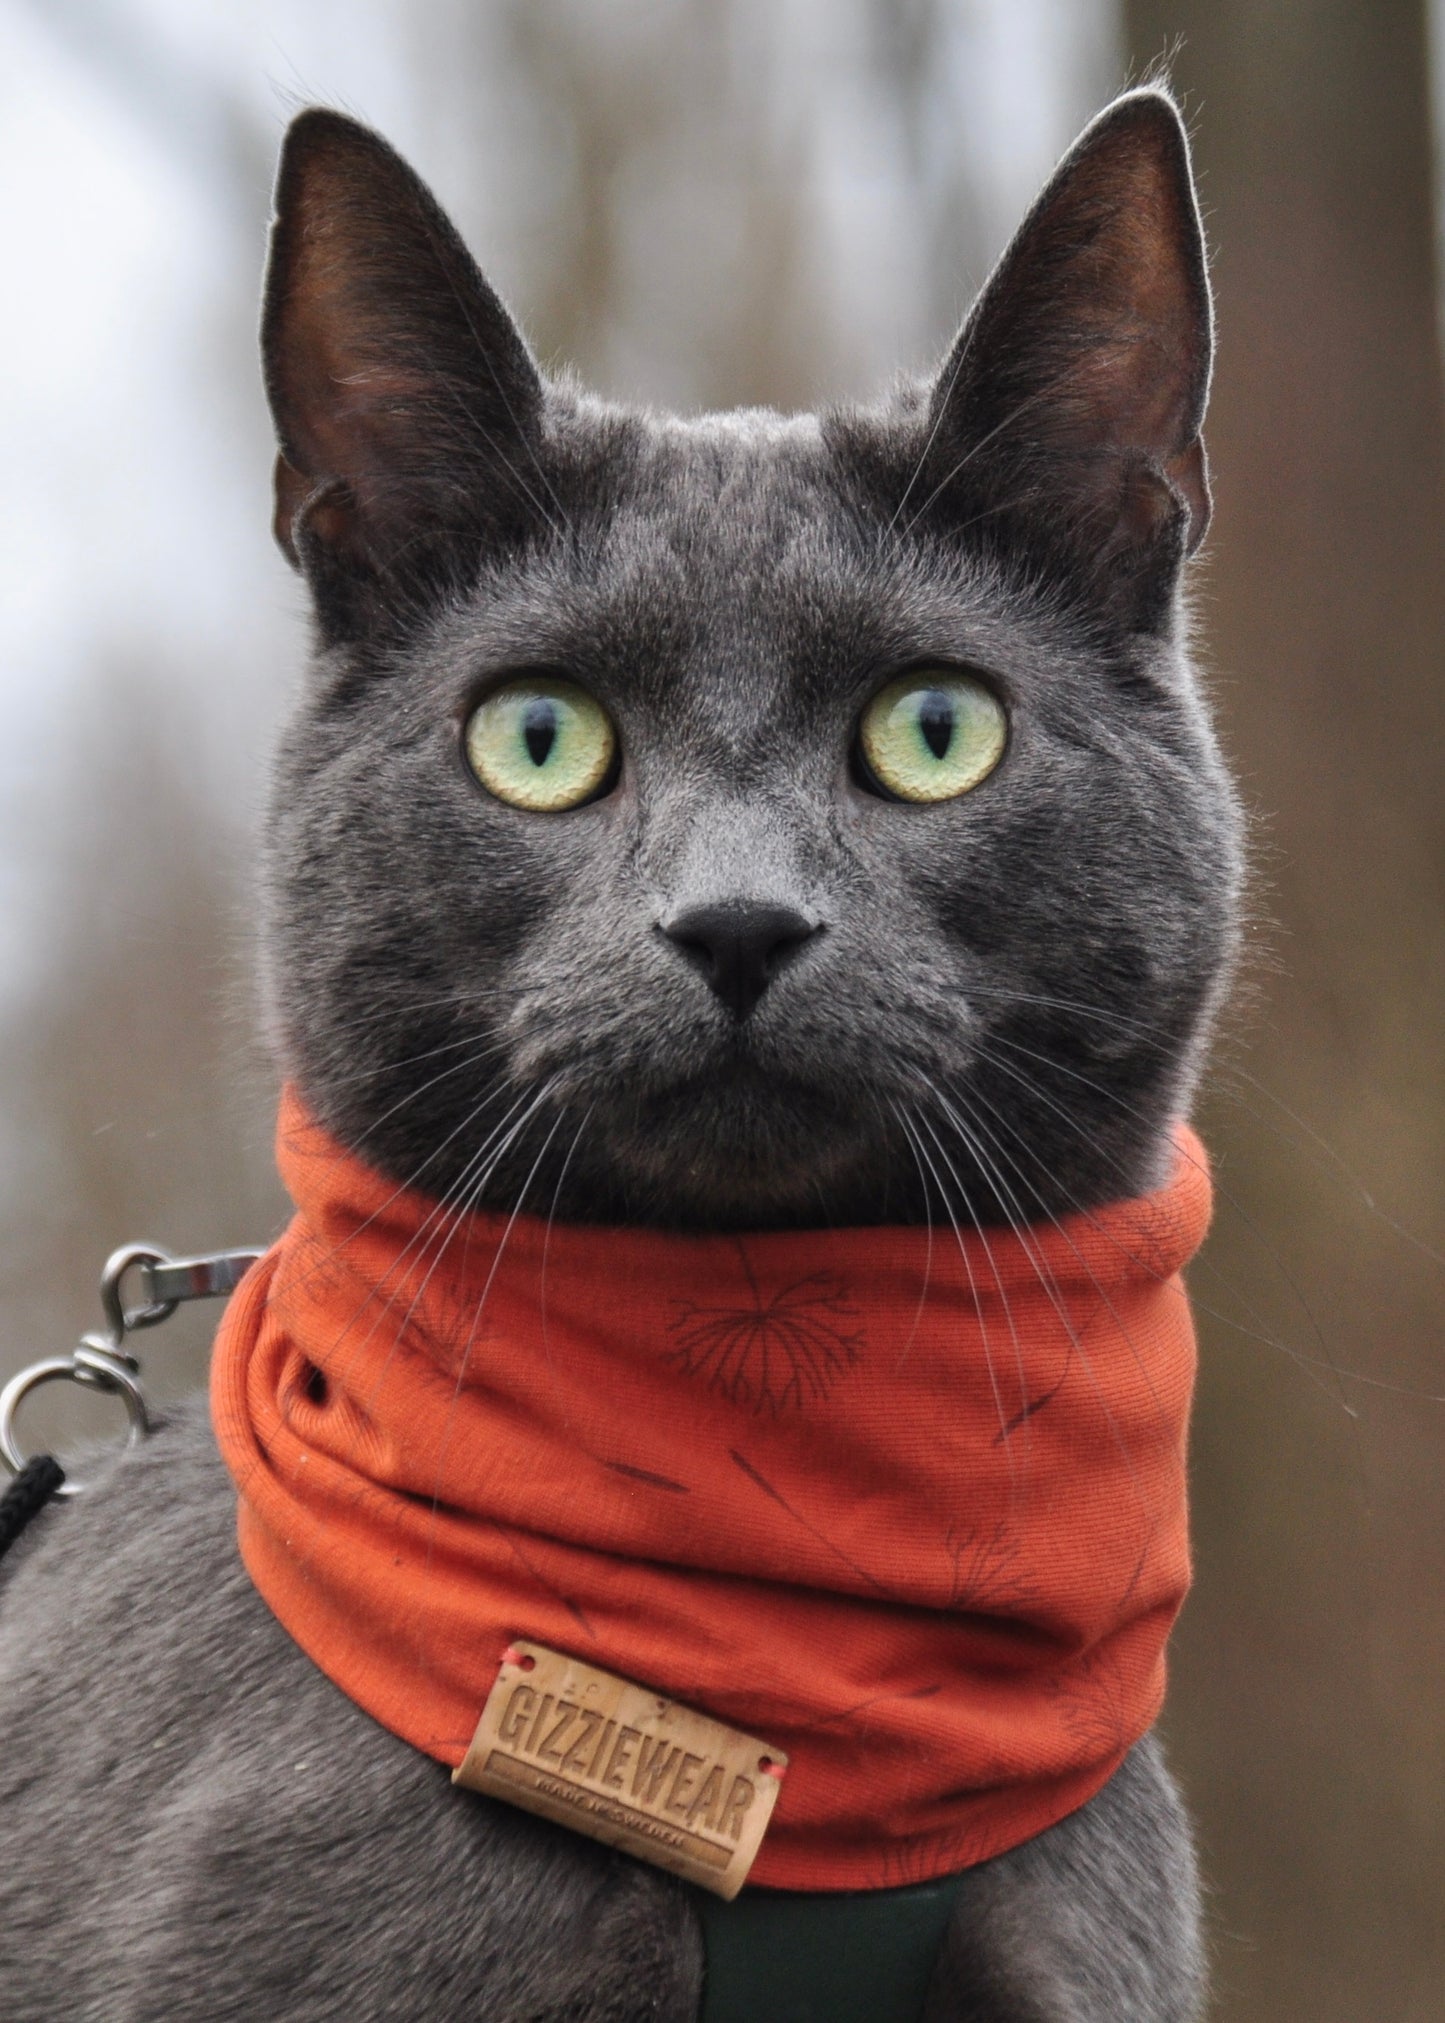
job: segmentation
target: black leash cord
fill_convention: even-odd
[[[0,1496],[0,1560],[5,1555],[34,1517],[51,1500],[65,1480],[64,1470],[52,1456],[42,1454],[28,1460]]]

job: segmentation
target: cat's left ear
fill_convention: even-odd
[[[394,629],[433,597],[474,574],[483,546],[524,537],[548,512],[540,448],[544,389],[525,341],[425,184],[380,136],[342,114],[316,107],[298,116],[286,135],[278,175],[262,329],[264,378],[279,438],[274,529],[282,548],[310,581],[324,635],[334,639]]]
[[[1036,570],[1039,561],[1125,625],[1151,629],[1167,625],[1179,564],[1202,540],[1211,509],[1201,428],[1212,364],[1212,321],[1205,252],[1184,127],[1171,97],[1150,87],[1119,98],[1081,136],[1032,210],[977,302],[936,382],[928,419],[929,444],[913,499]]]

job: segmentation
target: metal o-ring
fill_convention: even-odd
[[[89,1371],[79,1371],[70,1357],[44,1359],[22,1370],[0,1390],[0,1457],[12,1472],[17,1473],[26,1465],[27,1458],[15,1438],[15,1421],[18,1409],[30,1392],[46,1383],[64,1379],[120,1395],[127,1413],[126,1449],[137,1446],[150,1430],[143,1394],[137,1380],[121,1366],[107,1372],[103,1380]],[[87,1484],[67,1478],[56,1493],[64,1498],[80,1494]]]

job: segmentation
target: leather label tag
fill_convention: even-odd
[[[680,1876],[724,1898],[734,1898],[748,1875],[776,1803],[787,1757],[767,1744],[629,1681],[537,1644],[518,1641],[507,1650],[464,1760],[452,1781],[521,1807]]]

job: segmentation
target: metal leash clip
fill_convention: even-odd
[[[165,1321],[183,1301],[229,1296],[263,1252],[249,1248],[179,1259],[153,1245],[134,1243],[115,1250],[105,1264],[99,1288],[106,1328],[85,1335],[71,1355],[40,1360],[20,1371],[0,1390],[0,1462],[17,1476],[28,1461],[16,1440],[15,1419],[23,1400],[45,1383],[63,1380],[80,1383],[120,1397],[127,1412],[126,1448],[136,1446],[151,1430],[137,1360],[124,1346],[127,1334]],[[142,1297],[136,1306],[125,1305],[125,1279],[134,1272]],[[55,1493],[72,1498],[87,1486],[67,1478]]]

